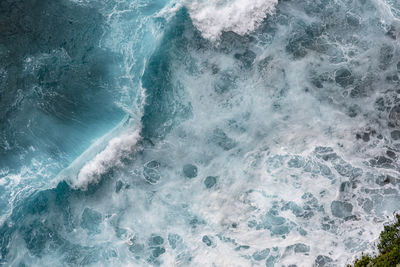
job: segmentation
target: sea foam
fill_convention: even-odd
[[[92,160],[87,163],[80,171],[77,177],[77,180],[73,181],[73,185],[78,188],[83,189],[87,189],[89,184],[98,183],[102,175],[106,173],[110,168],[121,165],[122,164],[121,160],[126,157],[131,153],[139,138],[139,132],[135,131],[132,133],[123,135],[115,138],[111,140],[106,148],[101,152]]]
[[[0,182],[0,207],[11,198],[4,222],[0,227],[0,265],[21,266],[76,265],[119,266],[344,266],[356,255],[370,252],[386,218],[399,209],[399,128],[400,101],[398,97],[400,52],[398,48],[398,29],[394,15],[397,3],[391,2],[392,13],[378,1],[327,1],[323,0],[281,1],[274,12],[275,1],[187,2],[184,9],[181,4],[147,1],[82,1],[98,9],[107,17],[106,32],[101,43],[121,56],[123,68],[108,75],[116,76],[116,87],[112,83],[113,94],[120,92],[124,100],[120,104],[128,114],[110,131],[114,124],[101,129],[81,145],[86,148],[57,178],[54,188],[42,190],[33,181],[44,181],[39,174],[44,170],[51,174],[39,157],[22,175],[14,175],[12,171],[3,170],[4,179]],[[11,187],[29,179],[33,194],[6,194]],[[52,57],[42,64],[52,70]],[[219,45],[209,47],[210,39]],[[49,121],[47,129],[55,129]],[[91,133],[95,129],[85,124]]]
[[[199,1],[187,1],[186,6],[188,9],[192,20],[197,29],[200,30],[204,38],[214,41],[218,40],[222,32],[232,31],[241,35],[254,31],[267,15],[273,13],[278,2],[277,0],[261,0],[249,1],[245,0],[211,1],[197,0]]]

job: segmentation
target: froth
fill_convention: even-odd
[[[113,138],[109,143],[105,149],[101,152],[93,159],[86,164],[79,172],[77,178],[73,183],[74,187],[86,190],[89,184],[95,184],[99,182],[101,178],[101,175],[105,174],[109,169],[115,166],[119,166],[122,164],[121,160],[129,155],[133,151],[134,147],[139,139],[139,131],[134,131],[133,133],[125,134],[118,137]]]
[[[254,0],[256,1],[240,0],[216,1],[213,2],[201,0],[186,2],[186,6],[188,9],[192,20],[197,29],[200,30],[204,38],[214,41],[218,40],[223,31],[232,31],[241,35],[248,33],[256,29],[256,28],[268,14],[273,12],[278,1],[276,0]]]

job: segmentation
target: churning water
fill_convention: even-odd
[[[0,5],[0,265],[13,266],[324,266],[344,266],[363,252],[370,252],[383,224],[400,206],[400,62],[400,2],[396,0],[175,0],[1,0]]]

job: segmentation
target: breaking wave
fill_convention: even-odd
[[[276,1],[144,1],[48,0],[40,2],[19,0],[0,4],[0,160],[0,264],[11,266],[85,265],[102,266],[343,266],[362,252],[369,252],[386,219],[400,208],[399,180],[400,102],[398,95],[400,82],[399,5],[396,1],[367,0],[359,1]]]

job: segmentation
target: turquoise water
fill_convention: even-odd
[[[0,3],[0,265],[12,266],[344,266],[363,252],[370,252],[383,226],[400,207],[398,154],[400,147],[400,3],[388,0],[349,0],[287,1],[267,0],[189,1],[5,0]]]

